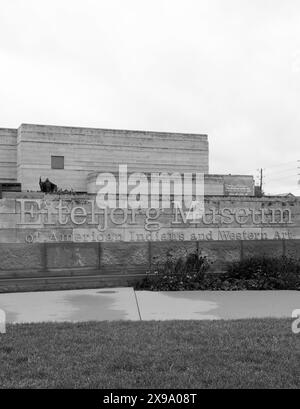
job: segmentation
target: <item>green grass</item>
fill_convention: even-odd
[[[180,321],[158,322],[119,322],[36,324],[8,325],[6,334],[0,334],[0,387],[6,388],[139,388],[300,388],[300,335],[293,334],[291,330],[291,319],[254,319],[231,321]]]

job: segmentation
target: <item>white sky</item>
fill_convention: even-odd
[[[249,173],[257,175],[257,168],[265,168],[266,180],[265,191],[274,193],[291,192],[300,194],[297,178],[300,155],[300,0],[119,0],[0,0],[0,127],[17,127],[22,123],[29,123],[184,132],[207,133],[210,141],[210,173]]]

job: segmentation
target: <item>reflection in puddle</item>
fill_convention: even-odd
[[[106,290],[108,291],[104,290],[102,291],[97,291],[97,293],[102,294],[111,294],[116,293],[116,291],[110,290]]]

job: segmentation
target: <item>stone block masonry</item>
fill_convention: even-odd
[[[159,170],[169,172],[199,172],[208,173],[208,140],[207,135],[118,130],[53,126],[23,124],[18,129],[17,154],[17,177],[22,186],[23,191],[31,190],[35,191],[39,190],[38,182],[40,176],[47,177],[62,189],[72,189],[79,192],[87,192],[87,176],[92,172],[114,172],[118,170],[119,164],[127,164],[129,172],[150,172]],[[51,156],[64,156],[64,169],[51,169]]]
[[[213,262],[212,271],[217,272],[224,271],[227,263],[247,257],[266,254],[274,256],[289,255],[298,258],[300,253],[300,198],[259,198],[234,197],[230,198],[212,197],[205,199],[205,217],[194,224],[190,221],[184,221],[180,214],[174,214],[174,209],[159,209],[156,214],[138,210],[134,215],[129,209],[127,215],[120,209],[108,214],[106,222],[103,211],[95,206],[95,195],[55,195],[10,193],[0,201],[0,290],[2,283],[7,284],[10,279],[46,279],[43,288],[47,288],[48,277],[69,277],[84,276],[79,287],[92,285],[91,276],[101,278],[103,286],[113,281],[123,285],[144,276],[156,260],[162,260],[169,251],[179,257],[194,251],[206,256]],[[65,282],[63,288],[69,288]],[[77,282],[72,282],[73,289]]]
[[[17,129],[0,128],[0,183],[13,183],[17,182]]]

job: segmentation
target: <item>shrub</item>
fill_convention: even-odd
[[[300,262],[290,257],[252,257],[236,262],[229,263],[226,272],[222,273],[213,273],[209,272],[210,264],[206,257],[201,256],[196,253],[191,253],[185,258],[174,259],[170,252],[164,261],[154,263],[146,278],[141,282],[136,285],[136,289],[145,289],[155,291],[201,290],[221,290],[225,291],[246,290],[300,290]]]
[[[174,259],[171,253],[167,253],[167,258],[163,262],[159,261],[155,262],[148,273],[148,276],[141,282],[136,285],[136,289],[146,289],[154,291],[166,291],[191,290],[200,289],[200,284],[203,280],[205,273],[209,269],[209,264],[206,258],[198,255],[197,253],[190,253],[184,258]]]
[[[227,273],[228,277],[248,289],[263,290],[285,290],[300,289],[300,265],[299,261],[292,258],[284,256],[279,258],[262,256],[263,257],[253,257],[237,262],[231,263],[228,267]]]

